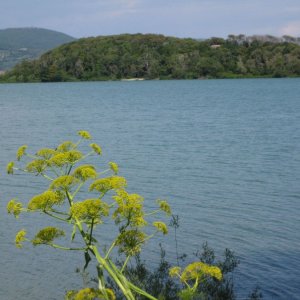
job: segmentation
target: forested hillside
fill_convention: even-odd
[[[50,30],[38,28],[10,28],[8,29],[0,30],[0,70],[6,70],[25,59],[31,59],[38,58],[41,54],[62,44],[70,42],[74,40],[74,38],[65,34],[58,32]]]
[[[300,76],[300,46],[292,42],[241,38],[230,36],[226,39],[214,38],[202,41],[191,39],[183,39],[163,36],[163,35],[124,34],[120,35],[81,39],[59,47],[44,54],[40,59],[33,61],[25,61],[17,66],[0,79],[7,82],[26,82],[30,81],[45,82],[51,81],[96,80],[113,80],[134,78],[155,79],[185,79],[208,78],[271,77]]]

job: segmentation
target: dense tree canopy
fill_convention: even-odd
[[[3,76],[0,80],[15,82],[42,82],[61,81],[114,80],[134,78],[155,79],[186,79],[209,78],[269,77],[300,76],[300,46],[292,42],[273,42],[269,40],[238,38],[229,35],[228,39],[212,38],[207,40],[183,39],[150,34],[122,34],[124,35],[107,36],[91,38],[85,38],[61,46],[44,54],[40,59],[33,61],[25,61]]]

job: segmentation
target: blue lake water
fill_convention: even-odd
[[[30,234],[34,234],[39,228],[51,224],[38,215],[22,216],[17,221],[6,213],[6,202],[16,196],[25,203],[34,195],[43,191],[44,187],[36,176],[9,176],[5,174],[6,163],[14,159],[16,150],[20,145],[28,144],[33,153],[42,146],[52,147],[66,138],[77,140],[76,131],[81,129],[88,130],[102,147],[104,154],[99,163],[100,167],[111,160],[119,163],[121,172],[128,180],[130,191],[143,194],[147,208],[153,207],[156,198],[168,198],[174,213],[180,215],[179,250],[191,255],[206,241],[215,249],[217,256],[221,256],[226,247],[234,251],[241,262],[234,275],[238,299],[244,299],[255,285],[260,285],[266,299],[300,299],[300,79],[248,79],[241,80],[110,82],[0,85],[0,115],[1,119],[0,178],[0,299],[62,299],[65,290],[81,287],[82,280],[73,270],[83,265],[81,256],[43,247],[33,248],[29,245],[20,250],[14,247],[14,234],[22,228],[27,228]],[[145,246],[146,258],[151,264],[158,260],[159,255],[158,242],[163,242],[170,260],[175,261],[174,239],[172,231],[169,237],[156,239]],[[104,227],[103,240],[109,240],[110,228]]]

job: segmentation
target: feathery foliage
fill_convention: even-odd
[[[43,148],[37,151],[35,155],[27,154],[27,146],[23,146],[18,149],[16,157],[20,167],[11,162],[7,165],[7,172],[11,174],[18,172],[32,173],[43,177],[47,182],[47,189],[29,200],[26,208],[14,199],[7,204],[7,212],[17,217],[22,213],[31,212],[41,213],[47,218],[52,218],[72,227],[71,243],[76,239],[82,243],[80,248],[67,245],[64,238],[64,244],[57,244],[56,239],[65,237],[65,233],[61,228],[50,226],[43,228],[31,239],[25,238],[26,232],[25,228],[18,232],[15,239],[16,247],[21,248],[23,242],[30,241],[34,246],[43,245],[67,251],[82,251],[86,260],[85,269],[89,264],[94,257],[98,274],[98,289],[87,288],[79,291],[71,291],[65,296],[69,299],[101,299],[110,300],[115,299],[114,293],[108,289],[104,274],[108,274],[109,278],[115,283],[126,299],[131,300],[141,296],[152,300],[156,298],[134,284],[125,276],[123,272],[131,258],[140,253],[145,243],[151,238],[160,233],[164,235],[168,233],[167,225],[159,220],[154,221],[146,232],[148,216],[160,215],[170,216],[172,210],[166,200],[157,200],[158,208],[150,213],[145,210],[143,197],[137,194],[129,193],[126,189],[127,182],[124,177],[118,176],[119,168],[115,162],[109,162],[106,170],[98,172],[95,166],[82,162],[93,155],[98,157],[101,153],[101,147],[95,143],[89,145],[93,150],[85,154],[79,149],[81,144],[92,138],[88,131],[77,131],[80,138],[76,143],[67,140],[54,148]],[[222,276],[218,267],[206,265],[205,263],[193,263],[180,276],[186,280],[195,280],[197,284],[207,275],[221,280]],[[105,222],[117,226],[119,232],[113,237],[109,248],[99,246],[104,241],[98,241],[95,236],[95,230]],[[124,264],[120,269],[111,259],[115,248],[124,258]],[[80,199],[82,192],[94,194],[85,200]],[[109,176],[101,177],[108,172],[112,174]]]

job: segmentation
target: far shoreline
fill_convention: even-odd
[[[27,84],[40,83],[44,84],[51,83],[69,83],[92,82],[134,82],[157,81],[195,81],[218,80],[229,80],[240,79],[238,80],[247,79],[291,79],[300,78],[300,76],[288,76],[284,77],[264,76],[241,76],[219,77],[212,77],[190,78],[156,78],[152,79],[142,78],[132,78],[110,79],[106,79],[84,80],[76,80],[54,81],[1,81],[1,77],[4,75],[0,75],[0,84],[24,84],[29,83]]]

